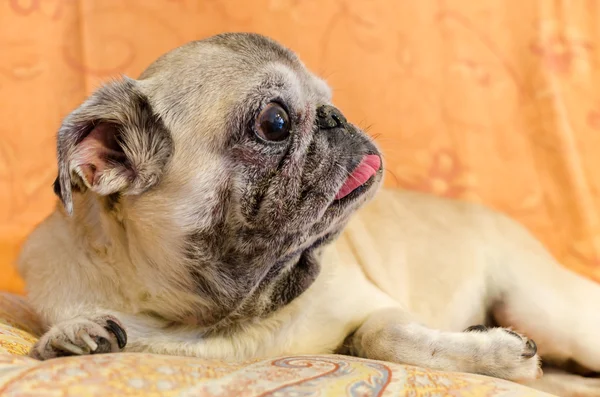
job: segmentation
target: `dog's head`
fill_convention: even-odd
[[[116,226],[109,231],[134,264],[146,263],[155,273],[138,275],[147,278],[148,294],[162,294],[174,285],[198,297],[196,308],[157,308],[158,314],[176,321],[194,314],[200,324],[208,326],[234,319],[261,316],[285,305],[309,287],[319,272],[318,247],[336,237],[352,213],[374,194],[383,177],[380,152],[364,132],[350,123],[332,103],[328,85],[307,70],[294,54],[266,37],[250,34],[224,34],[177,48],[155,61],[138,80],[126,79],[109,83],[98,90],[65,120],[58,137],[59,176],[54,187],[68,213],[74,213],[73,222],[92,222],[96,219],[111,219]]]

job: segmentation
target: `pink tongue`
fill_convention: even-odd
[[[381,158],[377,155],[368,155],[363,158],[361,162],[347,179],[335,197],[336,201],[346,196],[359,187],[366,183],[381,167]]]

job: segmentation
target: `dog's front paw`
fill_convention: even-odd
[[[467,328],[464,332],[475,333],[479,335],[472,335],[478,338],[478,360],[475,371],[481,374],[502,378],[514,381],[527,381],[536,379],[542,376],[541,364],[541,360],[537,353],[537,347],[534,341],[509,329],[503,328],[490,328],[480,325]]]
[[[46,332],[34,346],[30,352],[31,357],[42,360],[65,356],[94,354],[118,352],[124,348],[127,342],[127,335],[123,326],[117,319],[111,316],[101,316],[92,318],[79,317],[72,320],[56,324]]]

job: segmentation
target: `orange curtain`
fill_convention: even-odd
[[[61,119],[103,81],[123,73],[135,78],[155,57],[180,44],[224,31],[252,31],[269,35],[295,50],[310,68],[327,79],[334,90],[334,100],[349,118],[374,134],[386,154],[388,186],[416,189],[439,195],[483,202],[511,215],[535,233],[564,265],[600,281],[600,156],[600,76],[600,3],[590,0],[498,0],[482,1],[460,0],[227,0],[7,0],[0,2],[0,290],[23,291],[12,265],[20,243],[33,226],[52,210],[55,200],[50,186],[56,174],[54,138]]]

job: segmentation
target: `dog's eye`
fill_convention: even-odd
[[[291,125],[288,114],[283,107],[276,103],[269,103],[260,113],[256,121],[256,133],[262,138],[268,141],[275,141],[277,142],[285,140],[290,134]]]

